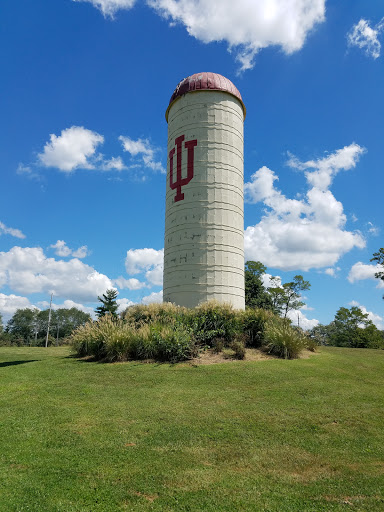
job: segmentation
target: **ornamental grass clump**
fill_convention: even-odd
[[[131,326],[109,315],[105,315],[97,321],[91,321],[75,330],[70,338],[72,346],[76,354],[81,357],[86,356],[92,356],[97,359],[101,359],[105,358],[111,361],[124,359],[129,352],[129,346],[132,341],[134,331]]]
[[[195,308],[186,310],[182,319],[183,323],[190,327],[193,332],[195,338],[198,343],[203,346],[212,346],[215,339],[219,338],[223,339],[225,343],[231,342],[239,331],[239,324],[237,315],[230,304],[221,304],[216,301],[212,300],[199,305]]]
[[[124,321],[137,326],[147,324],[160,323],[169,325],[169,324],[173,325],[183,317],[185,310],[185,308],[169,303],[154,303],[147,305],[136,305],[128,307],[121,315],[121,317]]]
[[[274,316],[269,319],[266,323],[265,330],[265,346],[269,353],[271,353],[285,359],[293,359],[298,357],[302,351],[307,345],[307,336],[301,331],[291,326],[289,319],[284,319]]]
[[[257,308],[248,308],[244,311],[238,312],[238,319],[243,333],[244,333],[246,345],[249,347],[257,348],[265,344],[265,335],[266,323],[275,317],[271,311]]]
[[[137,327],[132,323],[107,315],[94,322],[89,322],[75,331],[71,337],[71,343],[75,353],[78,357],[91,356],[98,360],[102,359],[108,362],[151,359],[174,362],[189,359],[197,355],[196,344],[191,330],[179,323],[173,322],[167,325],[159,321],[151,321],[151,323],[142,323]]]

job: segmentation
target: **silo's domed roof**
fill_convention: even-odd
[[[209,72],[204,72],[200,73],[197,73],[183,79],[177,86],[171,97],[166,113],[166,118],[168,122],[168,113],[171,106],[177,98],[187,93],[196,91],[207,90],[215,90],[227,92],[238,99],[242,105],[245,118],[246,111],[240,92],[230,80],[220,74]]]

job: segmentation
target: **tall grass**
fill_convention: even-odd
[[[81,357],[88,356],[113,362],[118,361],[152,359],[175,362],[188,359],[196,356],[199,348],[212,347],[218,351],[218,345],[229,347],[236,353],[236,357],[243,358],[245,354],[245,347],[266,347],[268,351],[280,357],[289,358],[296,358],[309,341],[304,334],[291,326],[289,320],[284,320],[267,311],[260,309],[248,309],[244,311],[234,311],[231,305],[210,301],[192,309],[183,308],[169,303],[161,304],[137,305],[130,307],[117,319],[107,315],[94,322],[90,322],[78,328],[71,336],[71,343],[76,354]]]
[[[308,343],[308,339],[304,332],[293,327],[288,319],[284,319],[274,316],[267,321],[265,327],[265,345],[269,353],[271,353],[285,359],[292,359],[297,358],[306,347]]]
[[[166,325],[156,320],[149,323],[142,322],[137,326],[122,319],[114,319],[109,314],[94,322],[90,322],[76,330],[72,336],[72,346],[76,354],[81,357],[90,355],[97,359],[104,359],[110,362],[134,359],[153,359],[174,362],[183,360],[196,356],[195,344],[189,330],[184,325]]]

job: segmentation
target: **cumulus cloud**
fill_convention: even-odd
[[[0,283],[8,286],[17,292],[26,294],[35,293],[53,293],[57,297],[64,297],[71,300],[89,302],[95,301],[98,295],[104,294],[107,289],[113,288],[112,281],[105,275],[98,272],[92,267],[83,263],[77,258],[70,259],[69,261],[57,260],[53,258],[47,258],[42,248],[36,247],[21,248],[16,246],[7,252],[0,252]]]
[[[135,278],[131,278],[127,279],[120,276],[120,277],[117,278],[113,280],[113,282],[117,287],[121,289],[138,290],[143,288],[147,286],[146,284],[142,282]]]
[[[369,279],[377,281],[377,288],[384,288],[384,281],[380,279],[375,278],[375,273],[383,271],[381,265],[373,265],[365,264],[362,262],[358,262],[352,266],[349,273],[347,278],[349,282],[353,283],[357,281]]]
[[[368,319],[371,320],[374,325],[380,330],[384,330],[384,321],[383,317],[372,312],[367,310],[365,306],[360,304],[356,301],[351,301],[348,305],[359,307],[363,314],[368,314]]]
[[[309,188],[303,199],[289,199],[274,185],[278,178],[272,170],[264,166],[253,174],[250,182],[244,185],[245,200],[250,203],[262,202],[267,207],[260,222],[254,226],[247,227],[245,231],[245,249],[246,259],[262,261],[267,266],[286,270],[319,268],[334,266],[341,256],[355,247],[361,248],[365,247],[365,240],[359,232],[350,232],[345,229],[346,217],[343,211],[343,206],[328,189],[334,176],[341,170],[348,170],[355,166],[358,159],[364,150],[354,143],[322,159],[303,163],[291,155],[290,166],[304,171]]]
[[[32,165],[41,165],[58,169],[63,172],[71,173],[78,169],[90,169],[100,171],[120,171],[128,169],[120,156],[116,157],[106,158],[102,153],[98,152],[99,147],[104,143],[104,137],[96,132],[79,126],[72,126],[72,127],[62,130],[60,135],[50,134],[50,141],[45,144],[42,154],[38,154],[38,162]],[[25,166],[21,163],[17,170],[17,174],[25,174],[30,177],[35,176],[31,166]]]
[[[4,234],[6,235],[10,235],[17,238],[22,239],[26,238],[26,236],[18,229],[8,227],[2,222],[0,222],[0,235]]]
[[[94,308],[75,302],[71,300],[65,300],[63,303],[59,304],[52,302],[52,309],[54,310],[75,308],[85,313],[90,314],[92,318],[95,318],[95,313]],[[50,302],[46,301],[39,301],[36,306],[40,309],[48,309],[50,306]]]
[[[298,326],[296,325],[300,326],[303,330],[310,330],[314,327],[319,324],[319,320],[315,319],[308,319],[304,314],[302,311],[303,307],[301,310],[296,311],[292,310],[288,312],[287,317],[291,320],[293,325]],[[311,308],[306,308],[309,309]]]
[[[128,249],[125,264],[126,270],[128,274],[136,274],[146,272],[147,279],[153,284],[162,284],[162,274],[164,255],[164,249],[158,250],[150,248],[146,248],[142,249]],[[160,273],[161,275],[161,283],[160,280]]]
[[[368,20],[362,19],[353,26],[347,35],[348,46],[356,46],[364,51],[366,55],[376,59],[380,56],[381,50],[381,44],[379,40],[379,36],[384,29],[384,18],[382,18],[379,23],[372,28]]]
[[[144,304],[158,303],[162,303],[163,301],[163,292],[162,290],[158,292],[153,292],[149,295],[144,297],[143,298],[141,302]]]
[[[132,8],[137,0],[72,0],[78,2],[87,2],[92,4],[102,12],[105,17],[109,16],[109,17],[113,18],[115,14],[118,10],[128,10]]]
[[[89,254],[87,245],[82,246],[75,250],[71,249],[67,246],[66,242],[62,240],[57,240],[56,244],[50,245],[49,248],[55,249],[55,254],[61,257],[65,257],[72,256],[76,258],[80,258],[81,259],[85,257]]]
[[[335,267],[337,268],[326,268],[324,271],[325,274],[330,276],[333,277],[337,277],[337,272],[341,270],[340,267]]]
[[[188,34],[205,43],[216,41],[227,41],[230,50],[234,49],[237,61],[241,64],[241,70],[253,68],[255,56],[259,50],[271,46],[281,47],[285,53],[290,54],[302,48],[308,34],[315,25],[325,20],[325,0],[238,0],[234,2],[230,0],[147,0],[148,4],[152,7],[162,16],[174,23],[179,23],[185,26]]]
[[[53,167],[65,172],[71,172],[78,168],[89,169],[93,169],[95,166],[91,158],[95,156],[97,147],[104,142],[104,137],[97,133],[79,126],[73,126],[70,128],[62,130],[61,135],[57,136],[54,134],[50,134],[50,142],[47,142],[42,153],[38,155],[40,162],[46,167]]]
[[[32,309],[36,308],[30,302],[28,298],[12,294],[8,295],[0,293],[0,313],[2,314],[4,323],[8,321],[13,315],[17,309],[23,309],[27,308]]]
[[[300,170],[305,171],[306,178],[309,184],[321,190],[327,190],[332,183],[334,177],[342,170],[349,170],[356,167],[360,157],[367,150],[355,143],[352,144],[336,151],[333,153],[321,159],[302,162],[293,155],[289,154],[290,157],[287,163],[290,167]]]
[[[128,168],[124,163],[121,157],[113,157],[109,160],[104,160],[101,165],[101,169],[106,171],[113,170],[121,171],[126,169]]]
[[[139,139],[135,141],[129,137],[125,136],[120,136],[119,139],[121,141],[124,151],[128,152],[133,157],[140,157],[145,167],[149,168],[154,171],[160,171],[161,173],[165,173],[165,169],[160,161],[156,161],[155,156],[157,149],[151,145],[148,139]]]
[[[136,303],[126,298],[120,298],[122,299],[117,299],[116,301],[118,305],[117,313],[121,313],[122,312],[129,307],[136,304]]]

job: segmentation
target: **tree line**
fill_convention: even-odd
[[[289,321],[287,316],[290,311],[297,311],[305,305],[302,299],[302,292],[310,289],[311,284],[300,275],[296,275],[291,282],[281,283],[279,278],[271,276],[268,288],[263,283],[263,276],[268,268],[258,261],[247,261],[245,265],[245,302],[247,308],[257,308],[269,310]],[[318,344],[352,347],[369,348],[384,348],[384,331],[380,331],[369,318],[368,314],[363,312],[359,307],[353,306],[349,309],[344,307],[339,308],[333,321],[327,325],[318,325],[311,330],[309,334]],[[48,326],[49,310],[40,311],[36,309],[23,308],[16,311],[4,328],[0,312],[0,342],[7,342],[19,344],[44,345]],[[75,329],[91,320],[91,316],[75,308],[62,308],[51,312],[49,344],[61,344]],[[114,289],[110,289],[98,299],[101,304],[95,310],[96,317],[100,318],[108,314],[113,318],[117,318],[118,305],[116,300],[118,292]],[[371,260],[383,269],[375,273],[375,277],[384,281],[384,247],[375,252]]]
[[[0,314],[0,341],[13,344],[41,346],[45,345],[46,337],[48,326],[49,310],[43,310],[25,308],[16,310],[16,311],[4,328],[2,322]],[[76,308],[63,308],[51,311],[49,344],[62,344],[64,339],[68,337],[76,328],[84,324],[91,319],[90,315],[81,311]]]
[[[286,318],[289,312],[299,310],[304,304],[300,292],[310,289],[310,283],[304,280],[301,275],[296,275],[291,282],[281,284],[279,278],[270,277],[270,287],[265,287],[263,283],[263,277],[267,269],[261,262],[248,261],[245,266],[245,294],[246,306],[266,309]],[[318,324],[308,333],[318,344],[354,348],[377,348],[384,349],[384,331],[380,331],[369,318],[369,315],[356,306],[350,308],[340,307],[336,312],[334,320],[327,325]],[[376,252],[371,260],[383,269],[376,272],[375,277],[384,281],[384,247]]]

